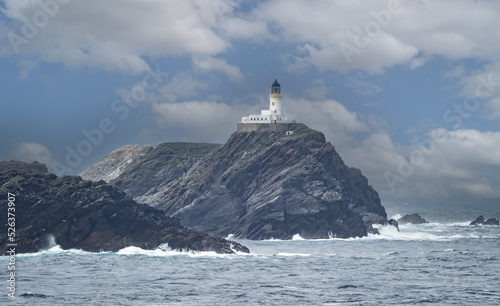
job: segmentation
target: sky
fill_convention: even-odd
[[[0,160],[41,161],[54,173],[77,175],[115,149],[127,144],[154,145],[176,141],[224,143],[234,131],[241,117],[267,108],[271,85],[276,78],[280,83],[286,109],[296,120],[324,133],[348,165],[360,169],[380,195],[382,203],[500,205],[500,2],[492,0],[400,0],[272,0],[260,1],[238,0],[3,0],[0,4],[0,115]]]

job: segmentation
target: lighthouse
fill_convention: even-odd
[[[271,114],[278,115],[282,115],[283,111],[282,104],[282,100],[280,84],[278,83],[276,79],[275,80],[273,84],[272,83],[270,98],[270,108]]]
[[[250,115],[242,117],[241,123],[248,124],[248,123],[267,124],[287,123],[291,123],[296,122],[289,118],[285,112],[281,94],[281,87],[276,78],[271,87],[271,92],[269,100],[269,109],[265,110],[261,110],[261,115]]]

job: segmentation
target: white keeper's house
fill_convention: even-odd
[[[271,88],[270,100],[269,105],[269,109],[265,110],[261,110],[261,115],[250,115],[242,117],[241,123],[294,123],[295,121],[289,118],[285,112],[283,104],[281,93],[280,84],[275,80]]]

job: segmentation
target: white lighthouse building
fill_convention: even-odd
[[[275,80],[271,88],[270,100],[269,109],[265,110],[261,110],[261,115],[251,115],[242,117],[241,123],[294,123],[295,121],[291,120],[286,114],[283,105],[280,87],[280,84]]]

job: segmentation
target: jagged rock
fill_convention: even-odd
[[[112,152],[101,161],[82,172],[80,176],[85,180],[97,181],[102,180],[108,183],[123,173],[137,161],[143,157],[149,152],[153,150],[153,146],[127,145]]]
[[[417,213],[414,214],[406,215],[396,221],[400,224],[418,224],[429,223]]]
[[[485,220],[483,215],[480,215],[480,216],[470,223],[470,225],[500,225],[499,219],[494,218],[490,218],[486,220]]]
[[[484,225],[500,225],[499,219],[493,218],[489,218],[485,221]]]
[[[390,219],[388,222],[388,224],[397,228],[397,229],[399,233],[399,225],[398,221],[394,219]]]
[[[8,170],[4,167],[0,175],[0,194],[6,195],[10,193],[15,194],[16,234],[17,253],[37,252],[47,246],[48,238],[52,236],[63,249],[75,248],[93,252],[104,251],[115,251],[128,246],[136,246],[145,249],[154,249],[166,242],[171,249],[201,251],[214,251],[220,253],[233,253],[233,250],[248,252],[247,248],[237,243],[214,237],[181,226],[178,219],[166,217],[162,211],[143,204],[138,204],[120,190],[101,181],[97,182],[86,181],[74,176],[66,176],[58,177],[52,174],[30,171]],[[0,236],[0,253],[4,255],[7,248],[7,231],[1,231]],[[7,201],[0,201],[0,210],[7,212]]]
[[[297,233],[306,238],[325,238],[332,236],[341,238],[365,236],[371,224],[387,222],[385,209],[380,203],[378,195],[358,169],[347,167],[330,143],[326,142],[323,134],[302,124],[248,124],[239,126],[240,131],[233,134],[227,143],[203,157],[181,178],[140,199],[141,201],[163,210],[169,215],[180,219],[184,225],[215,235],[226,236],[233,233],[237,238],[266,239],[270,238],[289,239]],[[293,131],[293,135],[286,135],[285,131]],[[154,186],[142,186],[149,189]]]
[[[475,220],[470,223],[470,225],[474,225],[483,224],[485,223],[485,220],[483,215],[480,215],[480,216],[475,219]]]
[[[154,193],[159,189],[163,188],[186,173],[199,159],[220,146],[217,144],[193,143],[164,143],[159,145],[154,149],[149,146],[145,147],[137,146],[125,146],[116,150],[110,154],[102,161],[86,170],[82,174],[82,178],[96,181],[104,177],[108,178],[106,181],[125,192],[139,202],[146,202],[140,199],[142,199]],[[116,161],[123,161],[117,165]]]
[[[27,172],[43,173],[47,173],[49,171],[48,170],[45,164],[40,163],[36,161],[34,161],[31,163],[27,163],[19,161],[15,161],[11,160],[13,161],[0,161],[0,173],[5,172],[11,170],[15,170]]]
[[[383,226],[387,226],[388,225],[392,226],[396,228],[399,233],[399,230],[400,232],[398,223],[396,220],[392,219],[391,219],[386,222],[382,223]],[[368,228],[368,233],[371,234],[380,234],[379,228],[376,228],[372,226],[374,225],[369,225]]]

